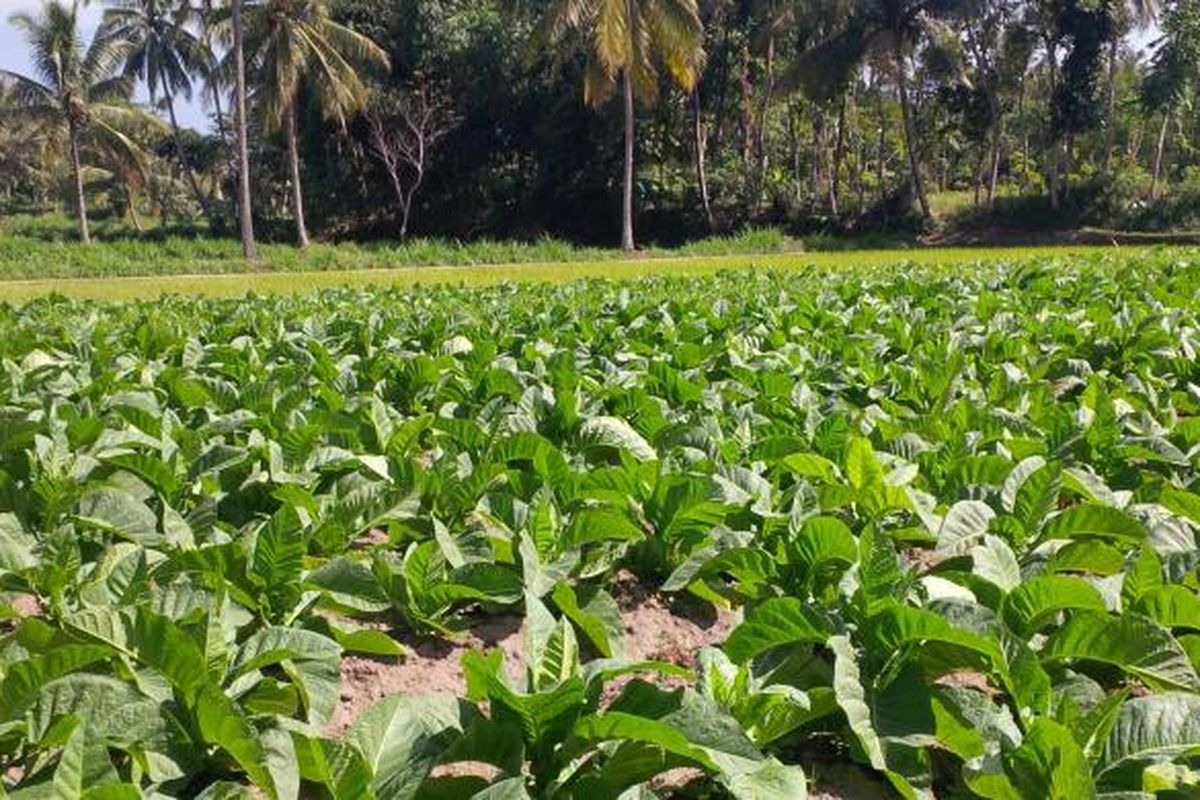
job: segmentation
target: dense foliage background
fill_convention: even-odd
[[[793,232],[911,230],[950,217],[971,228],[1047,229],[1085,225],[1158,230],[1196,227],[1200,204],[1199,138],[1194,105],[1200,61],[1200,9],[1186,0],[683,0],[663,1],[662,19],[676,19],[675,40],[657,38],[658,1],[641,0],[638,17],[652,20],[633,71],[637,80],[635,201],[639,232],[659,243],[756,224],[782,226]],[[288,237],[293,216],[288,134],[277,101],[284,86],[297,122],[296,175],[309,194],[308,223],[326,237],[400,238],[401,232],[462,238],[558,236],[585,243],[616,243],[620,234],[623,148],[622,61],[607,66],[598,47],[602,5],[564,0],[331,0],[320,3],[248,3],[251,167],[255,217],[268,236]],[[157,79],[142,45],[115,58],[113,74],[148,83],[159,107],[109,120],[135,147],[115,149],[83,136],[84,181],[93,213],[158,215],[228,229],[234,221],[228,11],[182,0],[121,2],[146,18],[171,66]],[[42,207],[70,194],[64,122],[32,111],[18,81],[7,81],[16,113],[0,116],[0,190],[16,204]],[[377,43],[379,52],[344,51],[355,76],[324,76],[301,58],[284,70],[267,50],[255,50],[255,25],[290,15],[343,25]],[[213,114],[213,134],[174,133],[166,121],[171,92],[201,95]],[[421,133],[420,185],[406,201],[417,171],[401,156],[396,185],[376,147],[376,129],[411,147],[414,120]],[[77,119],[84,134],[106,118],[97,111]],[[615,85],[584,93],[599,69]],[[669,67],[684,56],[695,65],[680,77]],[[331,80],[349,81],[344,97],[326,91]]]

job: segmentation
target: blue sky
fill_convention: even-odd
[[[25,73],[29,68],[27,48],[21,33],[13,28],[9,22],[9,17],[16,12],[36,12],[42,0],[0,0],[0,68]],[[208,112],[199,101],[197,96],[190,103],[180,98],[176,104],[180,125],[206,131],[213,127]],[[95,0],[80,12],[85,41],[89,39],[99,22],[104,9],[101,3]],[[138,86],[139,99],[146,101],[144,87]]]

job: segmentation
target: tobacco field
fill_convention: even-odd
[[[1200,257],[1178,252],[995,263],[987,266],[724,272],[713,277],[462,287],[337,289],[307,296],[106,305],[52,298],[5,308],[0,324],[0,798],[316,798],[400,800],[623,800],[839,796],[820,777],[833,762],[860,773],[877,797],[1130,800],[1200,797]],[[521,659],[487,646],[461,648],[462,691],[390,693],[351,713],[345,707],[348,660],[401,665],[421,643],[461,643],[472,627],[500,615],[520,619]],[[617,587],[632,581],[663,603],[685,603],[730,620],[728,636],[673,659],[633,655]]]

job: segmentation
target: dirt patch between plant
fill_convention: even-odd
[[[410,649],[407,657],[395,661],[348,654],[343,658],[341,703],[328,729],[331,734],[342,733],[366,709],[380,699],[393,694],[418,694],[441,693],[465,696],[465,680],[461,665],[462,656],[471,649],[502,649],[511,676],[518,677],[523,664],[524,639],[523,616],[503,615],[480,620],[458,641],[414,637],[401,632],[392,634]],[[637,582],[633,577],[623,572],[609,588],[621,609],[625,632],[623,657],[632,660],[659,660],[693,667],[699,649],[723,643],[734,623],[734,614],[685,597],[660,595]]]

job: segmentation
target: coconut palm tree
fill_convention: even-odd
[[[625,140],[622,224],[622,248],[630,252],[635,248],[633,228],[633,201],[635,130],[635,100],[648,104],[656,100],[659,87],[658,65],[665,66],[670,79],[686,92],[693,92],[703,61],[703,28],[696,0],[558,0],[543,22],[542,36],[552,41],[571,30],[582,32],[588,39],[588,61],[584,88],[585,102],[594,107],[603,103],[611,96],[619,81],[623,91]]]
[[[173,133],[174,153],[199,204],[211,220],[208,198],[200,188],[195,175],[182,158],[180,146],[180,129],[176,113],[175,98],[177,94],[190,101],[192,92],[192,75],[203,75],[209,62],[205,45],[190,28],[197,19],[197,12],[187,0],[109,0],[110,6],[105,12],[103,26],[109,36],[127,41],[129,50],[125,62],[125,74],[145,82],[151,101],[157,101],[160,91],[167,108]]]
[[[258,257],[254,236],[249,175],[246,71],[245,67],[244,0],[231,0],[232,47],[230,53],[234,78],[234,120],[237,158],[239,223],[244,257],[249,260]]]
[[[77,19],[77,7],[49,0],[36,15],[17,13],[10,18],[11,24],[24,33],[31,49],[32,77],[9,71],[0,71],[0,78],[12,83],[16,103],[33,124],[42,129],[65,135],[74,187],[74,202],[81,240],[90,243],[81,151],[85,144],[109,158],[139,168],[142,160],[139,148],[117,129],[121,122],[137,112],[126,105],[132,93],[132,82],[120,72],[130,44],[101,30],[97,32],[88,46],[83,45]]]
[[[359,71],[371,68],[387,69],[389,62],[387,54],[369,38],[333,20],[325,0],[267,0],[246,7],[245,51],[248,65],[254,77],[256,103],[268,127],[282,132],[286,146],[290,176],[293,213],[299,247],[306,247],[309,240],[305,222],[296,127],[298,102],[306,96],[312,99],[326,117],[345,127],[347,117],[363,109],[369,96],[368,88]]]

